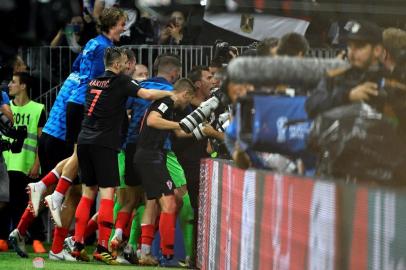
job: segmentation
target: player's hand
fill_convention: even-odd
[[[375,83],[370,82],[366,82],[362,84],[357,86],[350,91],[349,96],[349,100],[353,102],[361,101],[365,101],[369,100],[371,96],[376,96],[379,94],[378,89],[378,85]]]

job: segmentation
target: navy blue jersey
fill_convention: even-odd
[[[137,82],[126,75],[122,74],[116,74],[110,71],[106,71],[103,75],[89,82],[86,100],[85,114],[82,124],[82,128],[78,138],[78,145],[85,144],[94,144],[117,150],[119,149],[121,140],[122,124],[125,117],[126,101],[129,96],[136,97],[137,93],[140,88]]]

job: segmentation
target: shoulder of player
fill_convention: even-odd
[[[154,101],[153,104],[157,107],[161,106],[160,105],[160,104],[164,104],[169,108],[170,106],[171,108],[173,104],[173,100],[169,97],[165,97]]]

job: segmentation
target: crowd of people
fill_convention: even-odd
[[[244,167],[252,165],[252,157],[248,151],[235,145],[235,133],[228,133],[207,122],[203,123],[200,130],[204,139],[197,140],[196,136],[186,132],[179,123],[212,96],[213,90],[220,87],[229,100],[231,109],[238,99],[255,90],[254,85],[238,83],[225,79],[226,69],[223,61],[214,58],[210,67],[195,67],[189,71],[187,78],[180,78],[182,64],[176,55],[166,54],[158,56],[154,63],[152,77],[148,72],[148,67],[137,63],[133,50],[116,46],[127,29],[130,18],[123,9],[108,5],[108,1],[96,1],[93,12],[98,21],[100,33],[83,44],[83,49],[73,64],[72,71],[63,84],[47,118],[43,105],[29,99],[32,82],[26,70],[15,69],[9,87],[10,101],[3,95],[0,111],[16,125],[26,125],[28,134],[20,153],[3,152],[8,171],[10,195],[1,206],[0,251],[7,251],[10,245],[20,257],[28,257],[25,245],[28,234],[32,238],[35,252],[46,252],[41,243],[41,214],[47,205],[55,226],[49,260],[91,261],[84,247],[94,232],[98,231],[97,245],[92,259],[113,265],[123,263],[150,265],[193,267],[195,260],[200,171],[200,159],[212,156],[234,159],[237,165]],[[398,69],[397,59],[406,49],[406,32],[393,28],[383,31],[375,24],[367,22],[353,22],[348,28],[346,59],[351,67],[328,72],[315,90],[296,88],[295,95],[307,96],[306,107],[308,115],[312,118],[332,108],[350,103],[368,101],[379,94],[379,83],[370,81],[365,75],[377,70],[395,74]],[[289,33],[278,40],[270,38],[259,43],[254,51],[246,54],[257,56],[304,58],[310,46],[304,36],[294,33]],[[159,39],[161,44],[180,44],[188,38],[184,28],[185,17],[179,12],[175,12]],[[176,222],[178,218],[181,227],[186,257],[174,260]],[[160,234],[160,253],[158,257],[153,255],[152,246],[157,230]],[[289,85],[277,85],[278,94],[286,95]],[[399,126],[404,127],[401,107],[394,115],[399,118]],[[232,58],[238,56],[231,50],[226,52]],[[54,40],[58,45],[62,32]],[[74,220],[74,232],[69,231]],[[28,196],[23,198],[27,186]]]

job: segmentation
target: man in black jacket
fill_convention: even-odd
[[[330,109],[355,102],[365,101],[374,103],[378,95],[381,82],[386,71],[380,64],[379,60],[383,52],[382,39],[382,29],[373,23],[350,21],[346,26],[348,33],[347,41],[348,57],[351,67],[328,71],[326,77],[321,80],[317,88],[312,93],[306,103],[306,110],[310,117],[314,117],[323,112]]]

